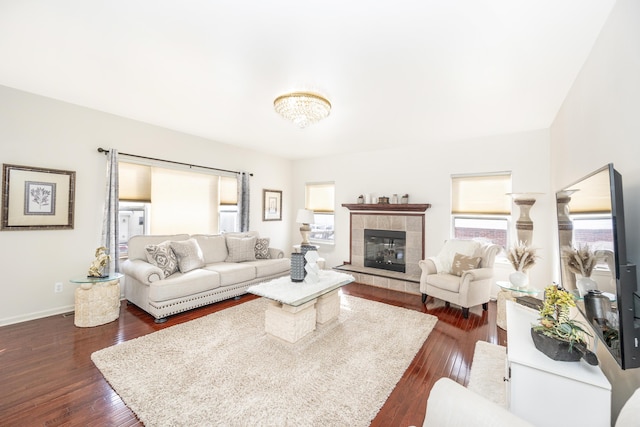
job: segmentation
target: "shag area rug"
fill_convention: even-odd
[[[264,312],[267,301],[261,298],[216,313],[95,352],[90,357],[106,379],[127,405],[146,426],[367,426],[380,409],[437,322],[434,316],[342,294],[340,316],[293,345],[267,335],[264,331]]]
[[[477,341],[475,347],[471,368],[470,379],[467,388],[480,394],[500,405],[506,408],[506,388],[504,380],[507,365],[506,347],[482,341]]]

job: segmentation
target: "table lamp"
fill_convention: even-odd
[[[300,231],[302,238],[301,245],[309,245],[309,236],[311,229],[310,224],[314,222],[314,212],[310,210],[304,209],[299,209],[297,214],[296,221],[297,223],[301,223]]]

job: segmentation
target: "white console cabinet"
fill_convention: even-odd
[[[508,370],[510,376],[507,388],[507,398],[510,411],[537,426],[552,427],[559,426],[602,427],[611,425],[611,385],[598,366],[591,366],[583,360],[576,362],[566,362],[554,361],[535,348],[530,332],[531,326],[537,322],[538,312],[511,301],[506,301]]]

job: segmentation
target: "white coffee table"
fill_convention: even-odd
[[[288,276],[283,277],[249,287],[246,291],[268,299],[269,303],[265,311],[265,332],[291,343],[296,342],[316,329],[316,324],[324,324],[338,317],[340,308],[339,288],[355,280],[353,276],[329,270],[319,271],[319,279],[318,283],[292,282]]]

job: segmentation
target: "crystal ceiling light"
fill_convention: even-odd
[[[294,123],[300,128],[304,128],[325,118],[329,115],[331,108],[330,102],[322,96],[307,92],[294,92],[287,94],[281,95],[274,100],[274,108],[276,112],[286,119]]]

